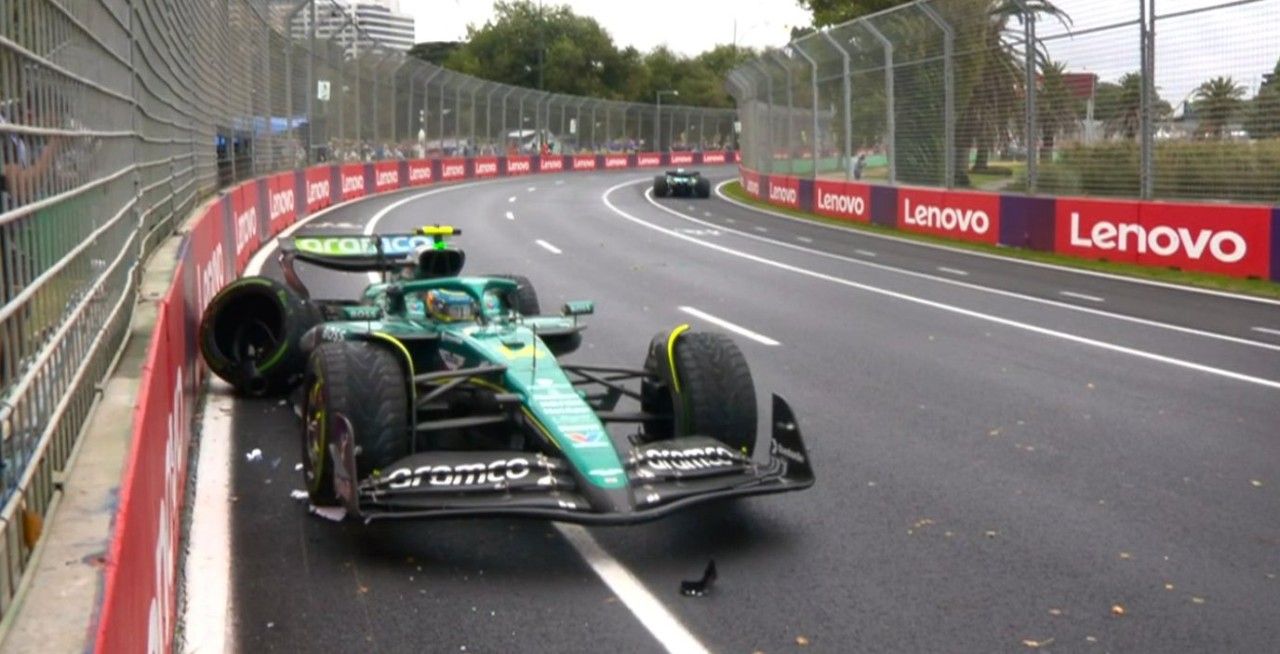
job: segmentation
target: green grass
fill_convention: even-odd
[[[883,226],[832,219],[801,211],[775,206],[747,195],[735,180],[723,187],[725,195],[743,203],[809,221],[836,226],[850,230],[890,235],[907,240],[944,245],[957,249],[975,251],[1015,259],[1020,259],[1162,282],[1276,299],[1280,299],[1280,283],[1264,280],[1238,278],[1166,268],[1145,267],[1128,264],[1082,259],[1057,254],[1005,246],[994,246],[946,239],[887,228]]]

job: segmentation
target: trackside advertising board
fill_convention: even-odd
[[[623,154],[606,154],[604,157],[604,167],[607,169],[619,169],[629,167],[629,155]]]
[[[721,164],[726,162],[726,153],[722,151],[710,151],[702,153],[702,164]]]
[[[669,165],[674,166],[682,166],[694,164],[694,154],[691,152],[672,152],[668,154],[669,160]]]
[[[460,157],[453,157],[440,160],[440,179],[444,181],[454,181],[462,179],[467,176],[467,159]]]
[[[373,164],[374,176],[374,192],[380,193],[399,188],[401,183],[399,168],[399,163],[396,161],[384,161]]]
[[[524,155],[511,155],[505,157],[506,173],[509,176],[528,174],[532,172],[532,157]]]
[[[433,166],[431,161],[427,160],[412,160],[408,162],[407,183],[410,186],[417,186],[427,184],[433,182]]]
[[[341,166],[340,171],[340,177],[341,199],[345,201],[364,196],[366,192],[365,183],[364,164],[346,164]]]
[[[305,209],[308,214],[313,213],[330,205],[332,201],[332,172],[330,166],[315,166],[306,170],[304,174],[306,199]]]
[[[473,176],[477,178],[483,178],[496,177],[499,173],[499,165],[497,157],[478,157],[473,159]]]
[[[268,192],[268,208],[271,233],[278,233],[293,223],[297,216],[295,196],[296,186],[296,173],[281,173],[268,178],[267,184]]]
[[[797,201],[816,214],[834,218],[873,222],[898,229],[954,239],[1043,250],[1081,258],[1280,281],[1280,207],[1017,195],[925,188],[873,185],[820,179],[812,182],[812,197],[807,196],[801,179],[800,193],[791,193],[796,178],[766,175],[739,166],[739,178],[745,193],[779,206],[796,207]]]
[[[571,157],[573,170],[594,170],[597,166],[596,156],[588,154],[589,155],[575,155]]]
[[[651,152],[636,153],[636,167],[654,167],[661,166],[663,158],[661,153]]]

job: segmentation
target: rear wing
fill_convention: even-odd
[[[433,237],[425,234],[395,234],[365,235],[349,234],[313,234],[281,239],[281,256],[330,269],[354,272],[382,272],[393,271],[405,265],[407,259],[421,247],[433,247]]]

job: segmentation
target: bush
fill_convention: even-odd
[[[1189,141],[1158,143],[1155,150],[1155,197],[1159,199],[1201,199],[1272,204],[1280,202],[1280,139],[1253,142]],[[1041,165],[1036,192],[1048,194],[1125,197],[1137,197],[1140,193],[1140,150],[1136,143],[1127,142],[1060,148],[1058,162]]]

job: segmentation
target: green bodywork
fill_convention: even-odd
[[[341,307],[341,319],[321,324],[319,338],[324,341],[356,340],[381,342],[406,358],[411,375],[489,365],[505,366],[497,384],[502,392],[518,394],[522,399],[522,411],[547,441],[559,449],[587,481],[603,489],[622,489],[628,484],[622,461],[602,422],[561,368],[539,334],[577,329],[576,316],[519,316],[502,299],[518,285],[505,278],[471,277],[444,278],[372,284],[365,291],[362,305]],[[427,316],[423,295],[429,290],[464,291],[478,303],[479,313],[475,320],[443,322]],[[584,303],[573,303],[580,313]],[[490,384],[477,378],[471,383]]]

